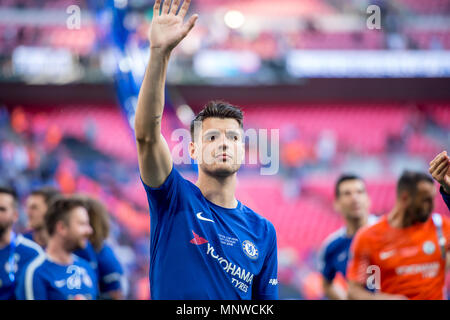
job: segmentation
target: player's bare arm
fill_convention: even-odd
[[[434,158],[429,164],[429,172],[432,176],[443,188],[446,193],[450,195],[450,158],[447,153],[447,151],[443,151]]]
[[[151,187],[159,187],[165,180],[172,169],[172,159],[170,151],[164,138],[161,134],[161,124],[164,107],[164,89],[168,64],[171,52],[186,36],[194,26],[198,16],[194,15],[184,23],[184,19],[190,4],[190,0],[185,0],[180,7],[180,0],[174,0],[171,6],[171,0],[156,0],[153,9],[153,18],[149,32],[150,48],[150,59],[139,94],[135,119],[135,134],[137,143],[139,166],[141,176],[144,182]]]

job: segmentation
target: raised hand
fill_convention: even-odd
[[[149,36],[150,46],[153,49],[158,49],[165,53],[170,53],[186,36],[194,26],[199,15],[195,14],[185,23],[183,21],[190,5],[191,0],[184,0],[184,1],[178,13],[177,12],[181,0],[156,0],[153,9],[153,19],[151,24]],[[162,9],[161,6],[162,1],[163,2]]]
[[[435,180],[441,184],[444,189],[446,193],[450,194],[450,159],[446,151],[443,151],[434,158],[429,164],[429,172]]]

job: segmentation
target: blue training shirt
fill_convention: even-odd
[[[121,290],[123,291],[124,272],[121,264],[115,254],[112,248],[108,243],[104,243],[102,247],[98,253],[97,251],[98,270],[99,280],[100,294],[106,294],[111,291]],[[108,296],[103,295],[103,297],[108,298]]]
[[[321,247],[318,258],[318,268],[323,276],[328,282],[332,282],[338,272],[345,278],[351,243],[353,239],[353,236],[348,236],[346,228],[342,227],[328,236]],[[374,215],[369,215],[368,220],[368,224],[371,225],[379,219]]]
[[[121,265],[108,243],[104,243],[101,249],[97,252],[91,243],[88,241],[85,248],[77,250],[73,253],[89,262],[93,270],[96,272],[98,281],[99,281],[98,286],[101,297],[105,298],[109,298],[107,294],[110,291],[114,291],[123,289],[124,273]]]
[[[34,258],[43,253],[43,251],[38,244],[20,235],[16,236],[13,232],[11,243],[0,249],[0,300],[11,300],[15,299],[15,288],[19,274],[29,261],[33,260]]]
[[[73,263],[68,265],[62,265],[54,262],[49,259],[48,255],[44,253],[31,261],[21,273],[17,284],[16,293],[17,299],[22,300],[96,300],[98,295],[97,282],[97,278],[95,273],[87,261],[73,254]]]
[[[93,246],[90,241],[86,241],[86,247],[84,248],[75,250],[73,253],[79,257],[82,258],[88,262],[93,270],[97,273],[97,279],[98,277],[98,263],[97,254]]]
[[[332,282],[338,273],[341,273],[345,278],[347,264],[349,255],[349,251],[353,237],[347,236],[345,228],[340,228],[329,236],[325,241],[319,253],[318,269],[328,282]]]
[[[93,246],[90,241],[87,241],[86,247],[84,248],[75,250],[73,253],[79,257],[83,258],[84,260],[88,261],[92,269],[97,273],[98,273],[98,263],[97,254]],[[33,240],[33,235],[34,231],[33,230],[29,230],[23,234],[24,237],[28,239]],[[45,247],[41,248],[45,250]]]
[[[33,238],[33,230],[29,230],[25,232],[22,235],[24,238],[34,241]]]
[[[165,182],[159,188],[152,188],[144,184],[148,199],[151,221],[150,266],[150,287],[152,299],[177,300],[196,299],[194,300],[278,299],[277,262],[277,254],[276,233],[272,223],[239,202],[236,208],[230,209],[216,205],[205,198],[198,187],[181,176],[174,166]]]

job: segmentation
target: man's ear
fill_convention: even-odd
[[[68,227],[64,221],[61,220],[57,222],[55,226],[55,231],[60,234],[66,234]]]
[[[399,197],[400,203],[403,207],[407,207],[411,204],[412,200],[412,198],[410,194],[406,191],[401,191]]]

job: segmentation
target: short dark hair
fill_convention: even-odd
[[[51,203],[45,215],[45,225],[48,233],[51,237],[55,232],[56,224],[60,221],[64,221],[67,226],[69,222],[69,214],[71,210],[80,207],[87,208],[86,202],[79,198],[59,196]]]
[[[413,171],[405,170],[401,175],[397,183],[397,198],[404,191],[408,192],[409,195],[414,196],[417,192],[417,186],[420,182],[425,181],[433,184],[434,182],[432,177],[426,173]]]
[[[47,207],[49,207],[52,201],[56,198],[61,195],[61,194],[59,190],[53,187],[47,186],[41,188],[34,190],[29,194],[31,195],[36,196],[41,196],[45,199],[44,200],[47,205]]]
[[[0,194],[7,194],[13,197],[13,202],[15,207],[17,208],[18,204],[18,195],[16,191],[13,188],[4,186],[0,186]]]
[[[239,124],[240,128],[243,128],[243,113],[240,108],[229,103],[224,101],[217,100],[211,101],[206,104],[204,108],[200,111],[192,121],[190,127],[190,131],[192,140],[194,140],[194,136],[195,122],[199,121],[202,122],[208,118],[223,118],[221,119],[230,118],[235,119]]]
[[[354,174],[343,174],[341,175],[340,175],[336,182],[335,187],[335,197],[336,199],[339,198],[340,194],[340,186],[343,182],[353,180],[359,180],[363,182],[365,181],[359,176]]]

